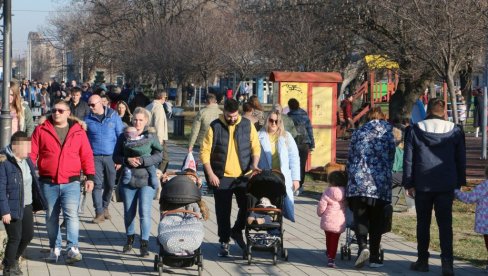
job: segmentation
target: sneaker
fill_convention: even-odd
[[[95,218],[91,221],[96,224],[97,224],[101,223],[105,221],[105,217],[103,213],[101,214],[97,214]]]
[[[103,214],[105,219],[110,220],[111,220],[112,217],[111,216],[107,207],[105,210],[104,208],[104,212]]]
[[[219,257],[228,257],[229,255],[230,248],[230,244],[229,243],[221,242],[220,250],[218,254]]]
[[[370,255],[370,253],[369,249],[365,248],[360,253],[355,263],[355,267],[358,268],[360,268],[364,266],[365,262],[369,259]]]
[[[329,257],[327,266],[331,268],[336,268],[335,261],[334,259],[330,258]]]
[[[82,260],[82,255],[77,247],[71,247],[67,254],[67,256],[66,263],[71,264]]]
[[[370,262],[369,267],[372,268],[379,268],[384,266],[384,264],[379,262]]]
[[[57,262],[58,259],[61,253],[61,249],[59,248],[51,248],[50,250],[50,254],[47,258],[47,260],[53,262]]]
[[[235,232],[231,234],[231,239],[242,249],[240,250],[245,250],[246,248],[246,244],[243,238],[242,233],[243,232]]]

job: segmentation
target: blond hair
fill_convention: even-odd
[[[267,132],[269,125],[269,119],[273,114],[277,115],[277,119],[278,121],[277,123],[278,129],[276,132],[277,135],[286,137],[286,130],[285,130],[282,118],[282,114],[278,110],[274,109],[267,115],[266,120],[264,126],[264,130],[266,130]]]

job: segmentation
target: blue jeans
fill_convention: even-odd
[[[67,248],[78,247],[79,229],[79,223],[78,210],[80,202],[80,198],[81,194],[79,181],[75,181],[67,184],[60,184],[42,183],[41,187],[47,201],[46,220],[49,243],[49,248],[61,248],[62,242],[61,233],[59,223],[59,216],[62,208],[66,223],[67,235]]]
[[[141,188],[134,188],[128,185],[122,183],[120,189],[124,207],[124,222],[127,235],[135,235],[135,220],[137,208],[139,204],[140,231],[142,240],[149,240],[149,234],[150,236],[152,217],[151,219],[152,203],[156,189],[149,185]]]
[[[113,189],[114,189],[116,173],[115,166],[111,156],[95,156],[94,159],[96,172],[94,182],[94,189],[92,193],[92,197],[96,215],[103,214],[105,208],[107,209],[111,200]]]
[[[156,190],[159,186],[159,180],[156,173],[156,165],[153,165],[146,167],[147,172],[148,170],[149,178],[150,182],[148,183]],[[127,184],[130,182],[132,174],[130,168],[126,167],[124,167],[121,182],[123,184]]]

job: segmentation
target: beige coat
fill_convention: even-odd
[[[193,147],[195,145],[202,145],[203,140],[209,127],[211,122],[218,118],[223,113],[217,104],[209,104],[208,106],[200,110],[195,117],[193,122],[191,134],[190,133],[189,147]]]
[[[149,125],[150,126],[155,128],[156,130],[156,134],[160,143],[163,144],[163,142],[168,140],[168,128],[166,114],[164,110],[163,104],[156,100],[154,100],[151,104],[147,105],[146,108],[151,114]]]

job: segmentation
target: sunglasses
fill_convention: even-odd
[[[272,124],[272,123],[277,124],[278,124],[278,120],[274,120],[270,118],[269,117],[268,122]]]
[[[88,104],[88,106],[94,108],[96,105],[97,104],[100,102],[99,100],[99,102]]]
[[[54,108],[52,109],[51,110],[52,114],[53,114],[57,113],[62,114],[67,111],[67,110],[55,108]]]
[[[88,88],[88,86],[82,86],[82,88]]]

